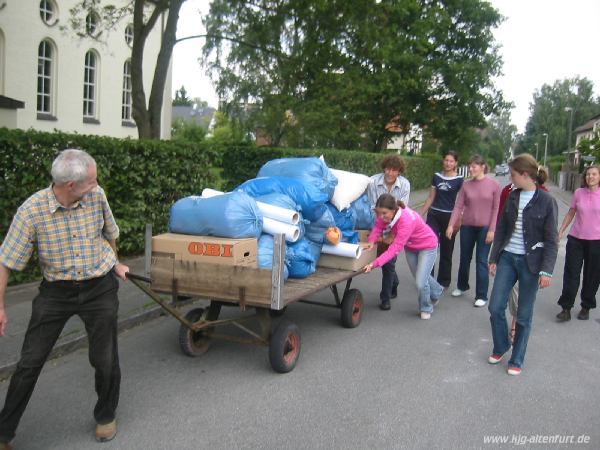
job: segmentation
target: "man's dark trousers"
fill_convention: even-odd
[[[95,371],[95,387],[98,397],[94,412],[95,421],[100,424],[109,423],[114,419],[119,397],[120,381],[121,376],[119,364],[117,343],[118,283],[116,276],[112,271],[105,276],[80,282],[66,281],[49,282],[45,280],[40,284],[39,293],[33,301],[31,318],[26,332],[19,362],[10,382],[6,397],[4,408],[0,413],[0,442],[10,442],[14,437],[19,422],[32,394],[39,375],[46,360],[69,318],[77,314],[85,324],[89,342],[89,360]]]

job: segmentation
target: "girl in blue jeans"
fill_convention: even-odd
[[[546,192],[538,188],[541,171],[532,155],[523,154],[518,156],[509,163],[512,180],[516,188],[510,194],[497,226],[489,262],[489,272],[495,279],[489,304],[490,318],[493,342],[493,350],[487,361],[491,364],[500,363],[504,356],[510,349],[509,330],[506,319],[505,313],[510,292],[517,281],[519,282],[516,326],[512,353],[508,363],[508,375],[520,375],[530,333],[534,304],[538,289],[549,287],[557,255],[558,242],[557,225],[557,205],[555,200]]]

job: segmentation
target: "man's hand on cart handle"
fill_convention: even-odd
[[[125,281],[127,280],[127,275],[125,275],[129,272],[129,268],[128,266],[121,263],[117,263],[114,267],[114,271],[116,275],[120,278]]]

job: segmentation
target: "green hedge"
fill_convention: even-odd
[[[143,251],[145,223],[151,223],[156,233],[164,232],[167,228],[170,207],[175,200],[188,195],[201,192],[204,187],[220,187],[217,171],[221,161],[221,152],[212,149],[206,144],[163,141],[143,141],[71,134],[0,129],[0,236],[4,237],[18,206],[33,193],[51,184],[50,167],[58,152],[66,148],[80,148],[89,152],[97,160],[99,184],[106,190],[111,208],[120,228],[119,252],[124,255],[138,254]],[[33,261],[23,273],[11,272],[11,284],[25,280],[31,280],[37,273],[37,263]]]
[[[383,156],[382,154],[343,150],[315,149],[308,150],[302,149],[275,148],[265,147],[256,147],[252,145],[236,145],[225,149],[223,156],[223,173],[225,188],[230,190],[247,180],[255,177],[262,165],[268,161],[277,158],[292,157],[318,156],[323,155],[328,166],[333,168],[371,175],[382,172],[379,164]],[[411,189],[416,190],[429,187],[433,173],[441,168],[440,157],[433,155],[419,157],[404,157],[407,167],[405,175],[411,183]]]
[[[86,135],[0,129],[0,238],[4,237],[19,205],[33,193],[50,185],[51,181],[50,171],[51,163],[59,152],[66,148],[79,148],[87,151],[97,160],[99,184],[104,188],[121,232],[118,244],[120,255],[134,255],[143,252],[145,225],[151,223],[155,234],[166,231],[170,208],[174,201],[188,195],[200,193],[204,187],[228,190],[255,176],[264,163],[274,158],[324,155],[327,164],[331,167],[371,175],[380,172],[379,162],[384,155],[364,152],[335,150],[303,150],[272,148],[257,148],[252,143],[230,144],[204,142],[168,141],[120,139]],[[409,179],[413,190],[429,187],[433,171],[440,169],[440,159],[435,156],[421,157],[406,157],[407,169],[405,176]],[[10,285],[40,277],[35,256],[24,272],[11,272]]]

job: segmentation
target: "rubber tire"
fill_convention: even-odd
[[[362,293],[357,289],[350,289],[343,297],[341,305],[341,322],[343,327],[348,328],[355,328],[361,323],[364,302],[363,301]]]
[[[301,342],[299,329],[297,325],[287,320],[282,320],[278,325],[272,335],[269,344],[269,359],[271,366],[275,372],[282,373],[287,373],[294,369],[300,354]]]
[[[205,330],[194,332],[181,323],[179,330],[179,334],[178,338],[181,351],[187,356],[192,357],[199,356],[207,352],[210,346],[210,341],[206,334]],[[186,313],[185,319],[193,323],[199,320],[204,313],[204,308],[195,308]]]

